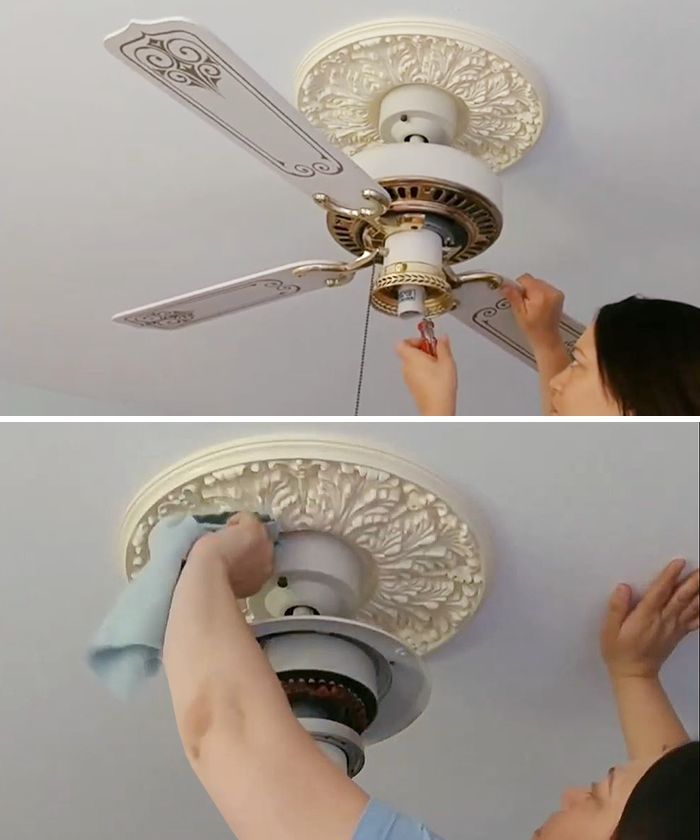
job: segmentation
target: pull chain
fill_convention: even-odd
[[[373,266],[364,328],[359,376],[355,407],[355,417],[359,416],[361,396],[363,382],[365,362],[369,325],[372,306],[372,294],[374,289],[377,266],[376,262]]]

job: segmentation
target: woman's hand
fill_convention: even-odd
[[[264,525],[256,516],[242,511],[229,519],[226,527],[202,537],[196,542],[190,554],[205,555],[208,560],[218,560],[223,563],[227,571],[230,584],[237,598],[246,598],[257,594],[273,573],[273,544]]]
[[[679,583],[679,576],[685,565],[684,560],[673,560],[651,585],[635,607],[632,603],[632,589],[625,583],[616,588],[609,602],[601,633],[601,652],[611,677],[656,677],[665,661],[685,636],[699,627],[700,595],[700,570],[696,570]]]
[[[404,341],[397,345],[396,351],[403,363],[403,378],[421,414],[425,416],[450,416],[456,414],[457,372],[448,337],[442,337],[437,341],[437,359],[420,349],[421,340],[414,339]]]
[[[564,293],[544,281],[525,273],[516,282],[517,286],[504,286],[503,294],[510,303],[518,325],[529,341],[533,349],[561,343],[559,328],[562,317],[565,298]]]

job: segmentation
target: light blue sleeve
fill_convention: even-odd
[[[372,798],[354,834],[353,840],[443,840],[439,836],[429,831],[424,825],[405,815],[398,812],[389,806]]]

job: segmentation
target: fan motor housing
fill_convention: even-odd
[[[444,262],[451,264],[462,262],[482,254],[497,241],[503,229],[502,190],[498,177],[476,158],[455,148],[431,143],[390,143],[377,145],[360,151],[353,159],[391,195],[391,206],[382,218],[388,225],[397,224],[406,217],[418,214],[424,215],[424,225],[442,236]],[[332,211],[326,216],[329,232],[336,242],[351,253],[359,256],[367,251],[383,247],[386,236],[365,218],[353,218]]]

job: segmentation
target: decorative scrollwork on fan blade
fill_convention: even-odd
[[[532,364],[537,364],[534,355],[525,347],[516,341],[507,333],[501,329],[497,319],[500,314],[511,310],[511,303],[504,298],[499,300],[494,304],[476,311],[472,316],[473,322],[482,329],[498,339],[505,345]]]
[[[195,317],[194,313],[190,311],[163,310],[144,314],[129,316],[123,319],[126,322],[137,327],[147,327],[161,329],[171,329],[178,328],[186,324],[194,321]]]
[[[196,34],[185,29],[148,31],[134,24],[128,32],[137,36],[120,44],[119,51],[124,59],[162,84],[198,112],[245,146],[249,151],[284,173],[303,178],[341,174],[345,170],[342,161],[285,112],[270,91],[258,90],[255,83],[245,76],[251,72],[236,55],[228,58]],[[277,134],[272,127],[263,145],[260,137],[253,138],[246,133],[246,125],[250,125],[253,110],[259,120],[275,119],[280,125]],[[273,143],[280,130],[300,143],[298,155],[310,159],[296,162],[281,159],[281,149],[288,149],[287,145]],[[211,101],[210,93],[216,94],[218,101]],[[241,121],[241,110],[246,112],[246,119]]]
[[[149,37],[145,35],[146,43],[134,49],[134,56],[143,64],[148,66],[152,71],[176,84],[206,88],[217,93],[217,84],[221,78],[222,70],[210,54],[205,53],[202,45],[196,43],[190,38],[179,37],[167,38]]]

